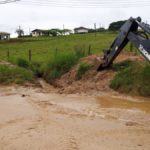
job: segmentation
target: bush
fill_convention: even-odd
[[[119,70],[113,80],[111,81],[110,86],[112,88],[117,91],[125,93],[129,93],[137,95],[146,96],[150,96],[150,65],[148,64],[141,64],[138,62],[133,62],[129,64],[128,64],[127,68],[121,69]]]
[[[20,58],[17,60],[17,64],[19,67],[28,68],[29,66],[29,62],[27,60]]]
[[[113,69],[116,71],[120,71],[125,69],[132,65],[134,62],[130,60],[126,60],[120,63],[116,64],[113,65]]]
[[[85,45],[75,45],[74,47],[74,51],[76,55],[78,58],[82,58],[82,57],[86,56],[86,54]]]
[[[80,65],[77,72],[76,77],[77,80],[80,80],[85,73],[92,67],[90,64],[83,63],[81,64]]]
[[[44,73],[44,71],[42,67],[43,67],[40,62],[32,62],[29,67],[33,72],[35,76],[40,77],[42,77]]]
[[[54,56],[48,63],[46,68],[44,72],[44,77],[48,82],[60,77],[60,76],[69,71],[72,66],[78,61],[78,57],[73,53],[62,53],[58,54],[55,58]]]
[[[10,67],[6,65],[0,65],[0,83],[8,83],[6,84],[13,83],[18,83],[16,84],[24,83],[28,81],[33,81],[34,77],[33,73],[32,72],[27,70],[23,68],[17,67]]]

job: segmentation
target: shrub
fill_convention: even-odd
[[[130,60],[126,60],[120,63],[116,64],[113,65],[113,69],[116,71],[120,71],[125,69],[132,65],[134,62]]]
[[[77,71],[76,78],[77,80],[81,79],[84,74],[92,67],[90,64],[83,63],[81,64],[80,65]]]
[[[75,45],[74,47],[74,51],[76,55],[78,58],[82,58],[82,57],[86,56],[85,45]]]
[[[58,78],[65,73],[69,71],[72,66],[78,61],[78,57],[73,53],[59,53],[57,56],[52,58],[48,63],[45,71],[44,72],[44,77],[47,81],[51,81],[57,78]]]
[[[133,62],[126,68],[118,70],[118,71],[116,75],[112,81],[111,80],[110,87],[121,92],[128,93],[130,93],[143,96],[150,96],[150,65],[148,64],[141,64],[138,62]]]
[[[40,77],[42,77],[44,73],[44,71],[42,67],[44,66],[40,65],[43,63],[37,62],[32,62],[29,67],[33,72],[35,76]]]
[[[17,59],[17,64],[19,67],[28,68],[29,66],[29,62],[27,60],[20,58]]]
[[[16,83],[18,84],[23,83],[29,81],[33,81],[34,77],[33,73],[32,72],[27,70],[23,68],[17,67],[10,67],[6,65],[0,65],[0,83]]]

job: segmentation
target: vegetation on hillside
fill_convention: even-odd
[[[23,83],[29,81],[33,81],[37,77],[43,77],[46,81],[51,82],[58,78],[70,70],[79,60],[81,58],[94,53],[100,53],[104,49],[108,47],[112,42],[116,34],[112,33],[105,33],[97,34],[95,38],[95,34],[89,34],[75,35],[56,37],[45,37],[33,38],[15,39],[8,41],[4,41],[0,42],[0,60],[7,61],[17,65],[19,67],[12,67],[4,65],[0,65],[0,83]],[[110,82],[110,87],[121,92],[132,93],[141,95],[146,96],[150,96],[150,65],[146,64],[141,64],[137,62],[127,61],[122,62],[124,63],[114,65],[114,68],[117,73],[114,79]],[[84,74],[89,70],[91,66],[87,64],[80,64],[77,72],[76,79],[81,79]],[[29,60],[29,49],[31,49],[32,56]],[[129,49],[129,45],[128,47],[125,49]]]
[[[9,41],[1,41],[0,44],[0,60],[11,61],[12,63],[16,63],[18,58],[29,60],[29,50],[31,50],[32,56],[31,61],[37,61],[41,63],[46,63],[52,58],[54,54],[57,50],[57,53],[64,53],[74,51],[75,47],[84,47],[86,51],[87,49],[88,51],[90,45],[91,49],[91,53],[101,53],[104,49],[108,48],[114,39],[116,35],[116,33],[97,33],[95,38],[95,34],[91,33],[89,34],[79,34],[66,36],[48,37],[36,37],[28,38],[12,39]]]
[[[85,73],[92,67],[90,64],[85,63],[81,63],[78,68],[76,76],[77,81],[78,80],[80,80]]]
[[[145,63],[141,63],[137,61],[125,61],[119,64],[115,65],[114,64],[114,69],[118,72],[112,81],[111,80],[110,87],[113,88],[113,89],[123,93],[129,93],[134,95],[149,96],[150,96],[150,64]]]
[[[43,76],[46,81],[50,82],[55,80],[55,79],[60,77],[64,74],[68,72],[71,68],[71,67],[77,63],[79,59],[86,56],[87,54],[87,52],[82,49],[78,49],[76,47],[74,52],[62,53],[58,54],[49,60],[49,61],[46,66],[44,70],[44,76]]]
[[[32,72],[32,71],[19,67],[13,67],[6,65],[0,65],[0,83],[6,84],[15,83],[19,84],[27,82],[32,82],[34,80],[34,76]]]

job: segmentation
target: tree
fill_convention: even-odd
[[[49,31],[49,35],[50,34],[55,37],[56,36],[60,33],[60,29],[50,29]]]
[[[68,32],[70,35],[71,31],[70,29],[63,29],[62,31],[61,29],[61,34],[64,35],[66,35]]]
[[[127,21],[125,20],[123,21],[112,22],[109,26],[109,30],[114,31],[116,31],[120,29],[122,25]]]
[[[66,33],[70,33],[72,31],[68,29],[62,29],[64,30],[59,29],[55,28],[57,29],[51,29],[49,30],[49,34],[50,34],[55,37],[56,36],[61,35],[65,35]]]
[[[20,37],[24,36],[24,32],[23,29],[20,28],[20,25],[18,29],[16,29],[16,33],[18,34],[18,37]]]

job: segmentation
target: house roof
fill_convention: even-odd
[[[4,32],[0,32],[0,35],[10,35],[10,33]]]
[[[75,28],[74,30],[78,30],[82,29],[89,30],[88,28],[82,27],[77,27],[79,28]]]

